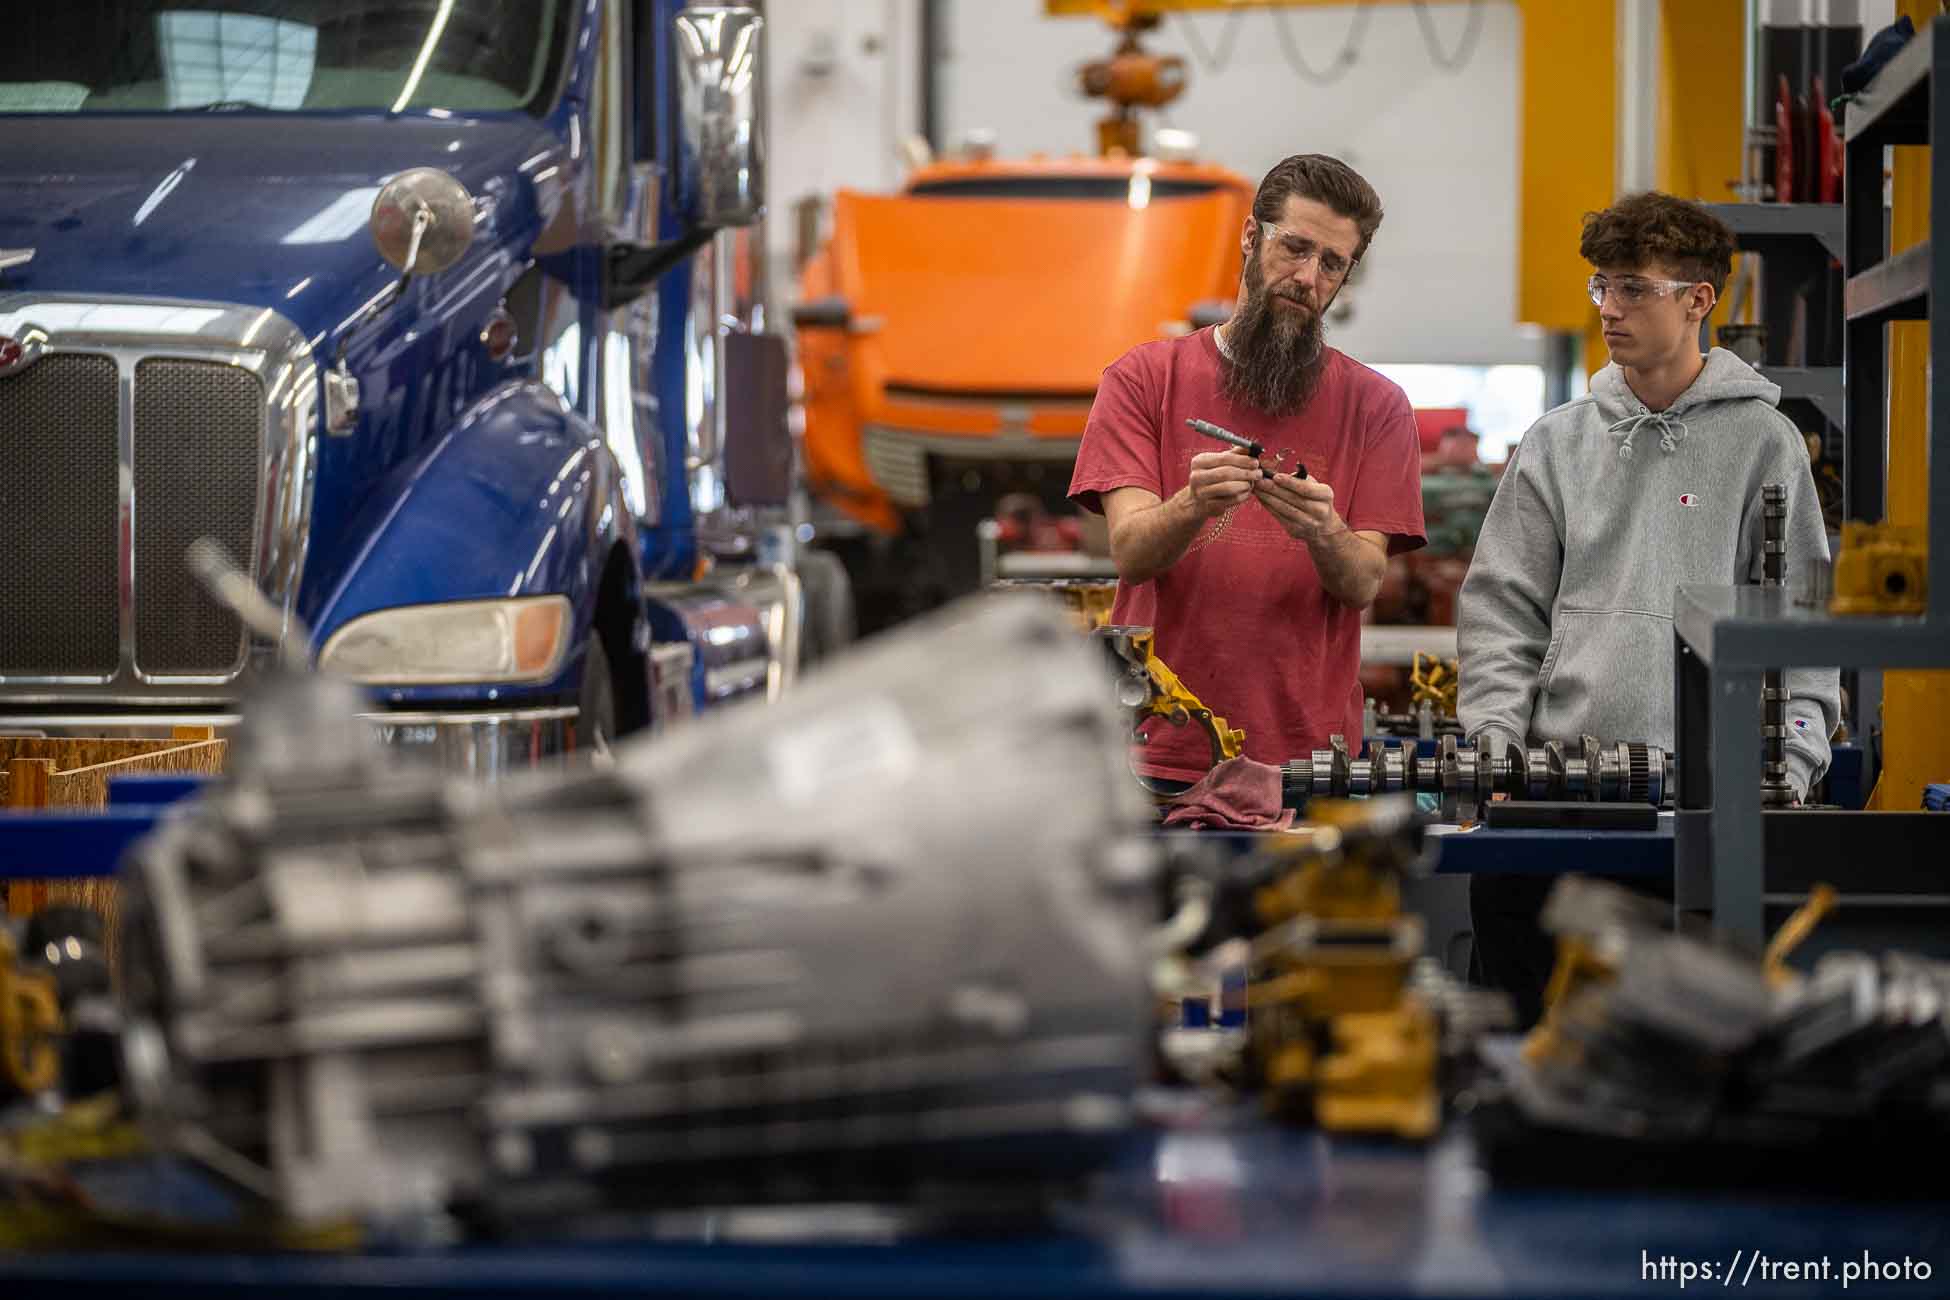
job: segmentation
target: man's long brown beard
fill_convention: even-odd
[[[1307,312],[1299,313],[1274,301],[1275,294],[1268,291],[1256,251],[1245,271],[1246,300],[1225,326],[1225,354],[1222,358],[1222,393],[1229,399],[1275,417],[1291,416],[1302,410],[1311,398],[1324,371],[1326,356],[1322,320],[1318,305],[1307,299]]]

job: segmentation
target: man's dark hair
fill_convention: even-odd
[[[1338,158],[1321,154],[1292,155],[1274,166],[1261,181],[1251,208],[1255,220],[1279,224],[1288,198],[1294,194],[1322,203],[1341,216],[1355,221],[1361,238],[1353,256],[1357,262],[1364,255],[1384,216],[1379,195],[1364,178]]]
[[[1579,252],[1594,267],[1636,267],[1655,261],[1671,264],[1682,278],[1709,283],[1720,295],[1730,273],[1735,241],[1730,228],[1700,205],[1656,190],[1625,196],[1609,208],[1584,215]]]

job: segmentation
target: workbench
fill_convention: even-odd
[[[670,1240],[470,1246],[346,1255],[0,1255],[0,1292],[8,1296],[315,1296],[370,1293],[390,1296],[1189,1296],[1548,1296],[1682,1294],[1678,1266],[1713,1267],[1711,1284],[1695,1273],[1685,1291],[1720,1285],[1724,1270],[1762,1267],[1741,1289],[1746,1295],[1827,1295],[1839,1284],[1767,1276],[1782,1261],[1903,1261],[1926,1263],[1933,1280],[1851,1288],[1849,1294],[1935,1295],[1950,1291],[1950,1202],[1868,1204],[1863,1189],[1835,1188],[1833,1199],[1748,1193],[1641,1193],[1491,1186],[1466,1121],[1455,1122],[1428,1148],[1340,1138],[1270,1125],[1249,1110],[1178,1116],[1173,1126],[1131,1135],[1119,1160],[1078,1203],[1047,1224],[977,1237],[903,1237],[886,1217],[856,1212],[820,1221],[849,1240],[808,1242],[800,1215],[690,1216]],[[1670,818],[1657,831],[1639,834],[1483,830],[1439,835],[1438,878],[1472,870],[1671,870]],[[92,829],[102,840],[76,858],[93,858],[192,787],[151,780],[119,788],[109,812],[76,819],[57,843],[74,853],[74,831]],[[187,1202],[177,1182],[137,1175],[135,1195],[178,1208]]]
[[[1844,1260],[1922,1260],[1935,1277],[1880,1287],[1851,1284],[1848,1294],[1929,1296],[1950,1288],[1950,1203],[1882,1205],[1751,1195],[1659,1195],[1492,1188],[1482,1173],[1466,1125],[1456,1123],[1428,1149],[1328,1137],[1247,1119],[1132,1137],[1122,1163],[1057,1224],[990,1238],[761,1244],[723,1241],[736,1220],[699,1220],[688,1241],[479,1247],[345,1256],[98,1255],[93,1257],[0,1255],[0,1290],[11,1297],[58,1288],[61,1296],[464,1296],[841,1296],[1046,1297],[1223,1295],[1228,1297],[1503,1296],[1552,1297],[1681,1294],[1678,1276],[1659,1277],[1662,1256],[1715,1268],[1712,1284],[1693,1278],[1686,1293],[1722,1287],[1720,1272],[1769,1260],[1829,1260],[1836,1279]],[[1811,1296],[1835,1292],[1837,1283],[1765,1282],[1765,1263],[1741,1294]],[[789,1226],[790,1215],[752,1221],[760,1235]]]

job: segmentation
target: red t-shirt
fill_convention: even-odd
[[[1246,734],[1246,754],[1274,765],[1324,747],[1334,732],[1360,744],[1359,612],[1327,595],[1305,544],[1291,539],[1259,502],[1250,498],[1224,515],[1206,522],[1177,563],[1147,584],[1119,584],[1112,621],[1155,628],[1155,651],[1205,704]],[[1167,499],[1187,484],[1192,456],[1225,447],[1185,426],[1187,417],[1203,418],[1263,444],[1269,465],[1289,474],[1297,461],[1335,492],[1334,504],[1351,529],[1386,534],[1391,554],[1424,545],[1419,443],[1411,406],[1398,386],[1332,348],[1315,394],[1300,415],[1278,419],[1227,400],[1221,393],[1220,357],[1210,327],[1185,337],[1140,345],[1104,371],[1082,440],[1069,496],[1084,507],[1101,513],[1101,492],[1136,485]],[[1156,777],[1195,781],[1211,767],[1210,743],[1196,726],[1174,727],[1153,721],[1136,759],[1139,771]]]

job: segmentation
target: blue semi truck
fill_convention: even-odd
[[[821,574],[809,606],[789,510],[794,479],[783,340],[764,331],[761,15],[753,6],[683,6],[670,0],[67,0],[10,14],[0,73],[0,728],[99,733],[230,718],[254,676],[297,641],[321,670],[370,685],[373,720],[388,741],[485,773],[784,687],[808,650],[804,628],[837,640],[846,596]],[[255,619],[212,597],[184,561],[193,542],[218,541],[263,596]]]

